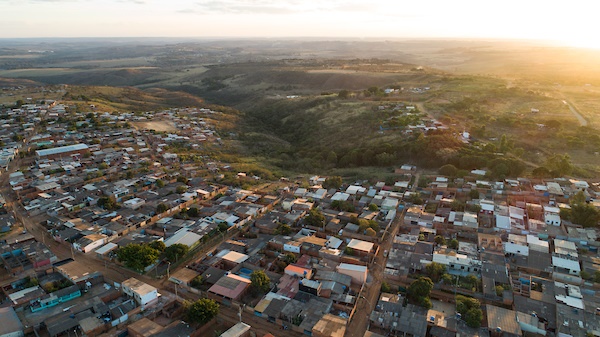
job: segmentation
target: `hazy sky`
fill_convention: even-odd
[[[21,37],[161,37],[169,36],[188,37],[380,37],[469,37],[538,39],[564,41],[574,45],[600,47],[600,21],[596,18],[600,4],[590,0],[512,0],[496,1],[474,0],[380,0],[376,1],[340,0],[0,0],[0,37],[8,38]]]

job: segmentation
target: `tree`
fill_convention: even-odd
[[[340,90],[338,94],[338,98],[345,99],[346,99],[350,96],[350,92],[347,90]]]
[[[381,284],[381,292],[388,293],[391,291],[391,288],[387,282],[383,281]]]
[[[199,212],[197,207],[190,207],[187,212],[188,216],[193,217],[197,217],[199,216]]]
[[[287,264],[291,264],[297,262],[298,258],[294,253],[290,252],[289,252],[285,254],[284,260]]]
[[[472,199],[479,199],[480,195],[479,191],[476,189],[472,189],[469,193],[469,197]]]
[[[378,211],[378,209],[379,209],[377,205],[373,203],[369,204],[369,208],[368,206],[369,211]]]
[[[97,202],[97,205],[106,210],[111,211],[116,210],[118,207],[116,200],[113,196],[108,197],[104,196],[105,197],[100,197]]]
[[[117,252],[117,256],[118,260],[124,263],[126,267],[133,269],[139,272],[145,271],[144,269],[157,261],[160,254],[160,252],[153,248],[148,245],[143,244],[143,245],[131,243],[121,248]]]
[[[337,163],[338,158],[337,155],[334,151],[330,151],[326,159],[327,163],[328,163],[335,166]]]
[[[446,272],[446,266],[442,264],[435,262],[433,262],[426,265],[425,270],[426,274],[430,277],[433,282],[438,282]]]
[[[533,177],[538,178],[548,178],[552,177],[552,175],[549,169],[545,167],[541,166],[536,168],[532,171],[532,173]]]
[[[203,298],[191,304],[186,306],[184,315],[187,321],[203,325],[210,321],[215,317],[216,317],[219,311],[219,306],[217,302],[211,299]]]
[[[446,245],[446,241],[444,237],[440,235],[436,235],[434,239],[435,243],[440,246],[442,246]]]
[[[448,246],[449,248],[454,249],[458,249],[459,247],[459,241],[457,239],[453,239],[449,242]]]
[[[433,282],[430,278],[421,276],[416,280],[412,282],[407,290],[408,296],[414,299],[417,299],[423,297],[429,297],[430,293],[433,288]]]
[[[345,247],[344,250],[344,254],[351,256],[355,255],[354,254],[354,250],[350,247]]]
[[[176,262],[179,259],[185,256],[189,250],[189,248],[187,245],[178,243],[170,246],[166,248],[164,252],[167,259],[172,262]]]
[[[341,186],[343,182],[342,183],[342,178],[339,176],[332,176],[327,178],[323,184],[323,188],[327,189],[336,188],[334,189],[339,189]]]
[[[375,230],[371,228],[367,228],[365,232],[365,235],[372,237],[375,237],[377,234]]]
[[[453,279],[452,275],[446,273],[442,275],[442,280],[444,284],[449,285],[453,284],[454,282],[454,277]]]
[[[251,273],[250,277],[251,283],[251,287],[258,291],[259,292],[266,293],[271,287],[269,278],[264,271],[260,270],[256,270]]]
[[[564,217],[573,223],[580,225],[584,227],[596,227],[600,219],[600,211],[593,205],[586,203],[586,199],[585,195],[581,190],[571,198],[570,204],[571,208],[570,210],[561,210],[561,216]]]
[[[323,227],[325,224],[325,217],[322,212],[316,209],[311,209],[305,219],[305,223],[308,225],[318,227]]]
[[[458,170],[455,166],[451,164],[447,164],[439,168],[438,172],[442,175],[452,177],[456,175],[458,171]]]
[[[163,180],[159,179],[157,180],[156,181],[156,186],[159,188],[161,188],[165,186],[165,184]]]
[[[168,210],[168,206],[167,205],[163,203],[159,203],[156,208],[156,213],[159,214],[160,214]]]
[[[199,288],[204,284],[204,280],[200,274],[190,281],[190,286],[197,289],[201,289]]]
[[[275,234],[282,235],[287,235],[291,233],[291,227],[288,225],[283,223],[279,223],[275,231]]]
[[[162,253],[163,252],[165,251],[166,247],[163,241],[157,241],[159,240],[149,243],[149,245],[150,247],[155,249]]]
[[[483,319],[483,313],[481,309],[479,308],[470,308],[466,313],[464,317],[464,319],[467,325],[472,328],[479,328]]]
[[[187,186],[181,185],[176,187],[176,193],[181,194],[185,193],[187,190]]]

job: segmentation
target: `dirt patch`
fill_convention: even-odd
[[[174,132],[179,131],[172,122],[164,120],[156,120],[154,121],[150,121],[134,122],[130,123],[137,129],[141,129],[154,130],[160,132]]]

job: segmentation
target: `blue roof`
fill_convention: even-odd
[[[36,155],[40,157],[57,154],[66,153],[74,151],[82,150],[90,148],[85,144],[74,144],[72,145],[71,145],[59,147],[49,149],[39,150],[36,151]]]

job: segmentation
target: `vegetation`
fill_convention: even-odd
[[[139,244],[131,243],[121,248],[117,252],[117,256],[118,260],[124,263],[126,267],[130,268],[139,272],[143,272],[145,268],[151,265],[157,261],[160,254],[160,251],[154,248],[147,244]]]
[[[573,197],[570,203],[571,209],[562,208],[560,212],[561,217],[572,222],[572,223],[580,225],[584,227],[597,227],[600,221],[600,210],[593,205],[586,202],[586,198],[582,191],[580,191]]]
[[[264,271],[260,270],[256,270],[251,273],[250,278],[251,282],[251,286],[253,290],[260,293],[264,293],[268,292],[271,287],[270,280],[269,278]]]
[[[462,317],[468,326],[474,328],[479,328],[483,319],[483,314],[480,303],[477,299],[460,295],[456,295],[456,306],[457,310],[462,316]]]
[[[309,213],[305,219],[305,223],[308,225],[318,227],[323,227],[325,224],[325,217],[322,212],[314,208],[309,211]]]
[[[425,268],[425,272],[433,282],[439,282],[444,274],[446,273],[446,266],[442,264],[435,262],[433,262],[428,264]]]
[[[419,277],[418,279],[412,282],[407,290],[407,294],[409,299],[415,303],[428,309],[430,309],[432,305],[429,298],[431,291],[433,288],[433,282],[430,278],[426,277]]]
[[[449,241],[448,248],[453,249],[458,249],[459,247],[459,241],[457,239],[453,239]]]
[[[327,178],[323,184],[323,188],[328,189],[338,189],[341,187],[342,183],[342,178],[339,176],[332,176]],[[337,157],[334,152],[330,152],[327,159],[329,162],[333,162],[333,163],[337,162]]]
[[[176,243],[168,247],[164,250],[165,256],[169,261],[174,262],[175,262],[182,258],[188,253],[189,249],[188,245]]]
[[[98,206],[103,208],[106,210],[111,211],[115,210],[119,208],[119,206],[117,203],[115,198],[111,196],[109,197],[103,196],[105,197],[100,197],[97,202]]]
[[[205,298],[203,298],[193,303],[186,302],[184,316],[187,321],[192,323],[196,323],[200,325],[203,325],[210,321],[218,315],[219,310],[219,306],[217,302],[213,300]]]
[[[275,234],[282,235],[289,235],[292,231],[290,226],[286,224],[283,223],[279,223],[276,228],[275,233]]]
[[[190,281],[190,286],[197,289],[200,289],[202,285],[203,285],[205,281],[201,275],[199,275]]]

